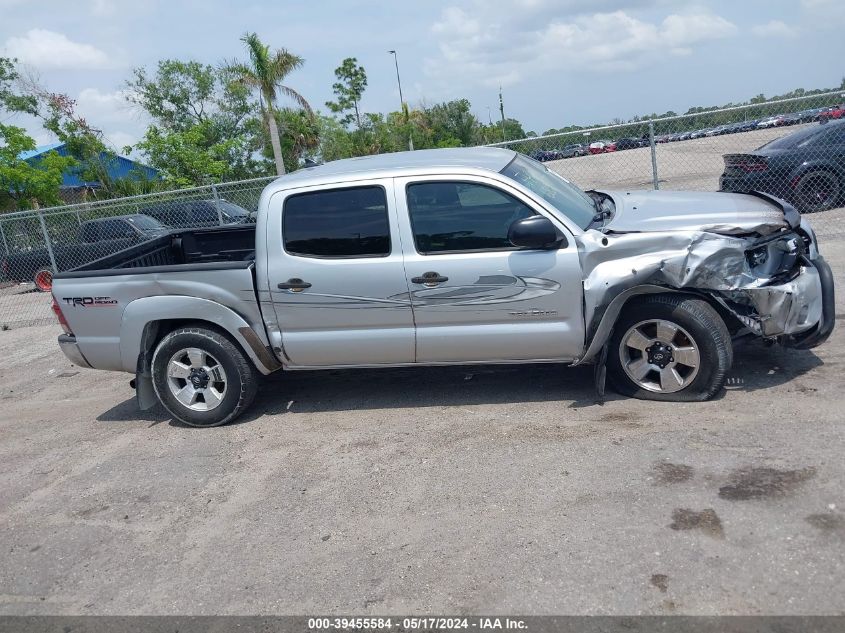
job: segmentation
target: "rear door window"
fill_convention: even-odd
[[[350,188],[326,190],[293,195],[285,200],[283,212],[283,240],[285,251],[291,254],[305,257],[328,258],[349,258],[382,257],[389,255],[391,247],[389,223],[385,190],[380,185]]]

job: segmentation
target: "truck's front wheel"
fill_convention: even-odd
[[[608,377],[616,390],[623,394],[642,399],[670,401],[698,401],[710,399],[723,385],[732,362],[732,347],[730,335],[721,316],[705,301],[681,295],[649,295],[628,306],[615,327],[608,354]]]
[[[219,332],[201,327],[184,327],[167,334],[159,344],[154,353],[152,363],[153,383],[160,402],[174,417],[191,426],[206,427],[222,425],[236,418],[250,405],[257,392],[258,373],[250,360],[234,342]]]

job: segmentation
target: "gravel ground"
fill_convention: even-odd
[[[845,333],[840,326],[828,343],[814,351],[793,351],[748,344],[739,348],[727,391],[714,401],[694,404],[649,403],[610,396],[604,404],[596,403],[590,369],[541,366],[317,372],[284,375],[269,379],[251,412],[237,424],[205,431],[178,426],[160,411],[138,412],[126,375],[80,370],[68,364],[55,345],[56,325],[0,331],[0,614],[472,613],[587,614],[844,614],[845,606],[845,463],[842,458],[843,364]],[[845,237],[822,244],[842,286],[845,275]]]

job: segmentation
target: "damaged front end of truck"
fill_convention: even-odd
[[[652,293],[681,292],[705,297],[724,317],[733,335],[749,334],[790,347],[806,349],[819,345],[830,336],[834,323],[834,286],[830,268],[819,253],[814,231],[788,203],[763,194],[687,194],[680,192],[590,192],[613,200],[613,219],[599,231],[586,231],[579,244],[583,271],[588,348],[579,362],[594,361],[600,354],[625,303],[635,296]]]

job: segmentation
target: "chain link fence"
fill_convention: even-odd
[[[739,192],[761,190],[790,201],[803,213],[813,213],[812,223],[817,232],[826,236],[843,235],[845,195],[845,91],[836,91],[769,102],[600,127],[587,128],[493,144],[520,152],[543,162],[551,169],[585,189],[657,189],[710,191],[723,190]]]
[[[69,270],[111,254],[174,228],[193,228],[254,222],[261,192],[274,177],[258,179],[103,201],[0,215],[0,326],[21,326],[49,322],[53,319],[49,309],[49,291],[54,273]]]
[[[813,213],[812,223],[823,243],[845,240],[845,94],[838,91],[764,103],[564,132],[495,144],[530,155],[583,188],[766,191],[790,201],[804,213]],[[254,221],[261,191],[273,177],[26,212],[0,214],[0,326],[18,326],[52,321],[46,291],[54,273],[78,267],[172,228],[201,227]]]

